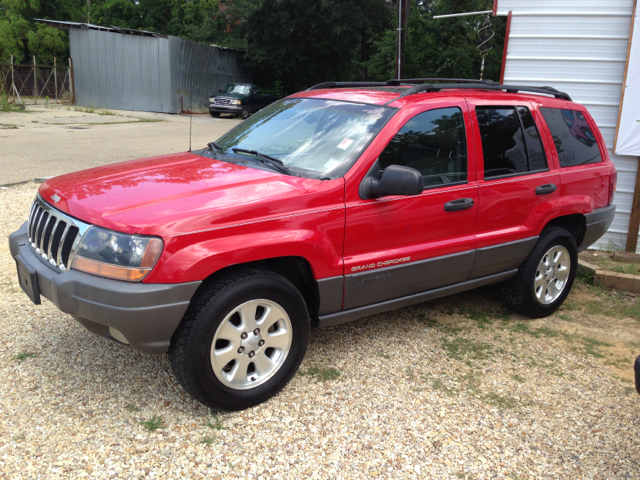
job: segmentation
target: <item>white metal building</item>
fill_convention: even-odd
[[[625,249],[634,194],[639,157],[612,154],[620,108],[622,88],[629,49],[634,0],[495,0],[494,11],[497,15],[506,16],[511,12],[503,83],[537,86],[551,86],[567,93],[577,102],[585,105],[595,120],[602,133],[613,161],[618,171],[618,182],[615,201],[617,207],[616,216],[610,229],[594,247]]]

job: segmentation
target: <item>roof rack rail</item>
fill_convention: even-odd
[[[509,93],[525,92],[551,95],[557,98],[565,100],[572,101],[571,97],[566,93],[549,86],[535,87],[516,85],[502,85],[492,80],[459,79],[445,78],[416,78],[412,79],[394,79],[383,82],[324,82],[308,88],[307,91],[330,88],[348,88],[371,87],[399,86],[419,82],[434,82],[438,81],[455,82],[466,82],[464,83],[426,83],[412,86],[401,93],[398,98],[402,98],[411,95],[419,93],[437,92],[442,90],[457,89],[472,89],[491,90],[496,91],[501,90],[505,90]],[[395,99],[386,104],[392,103]]]
[[[559,91],[552,87],[535,87],[516,85],[502,85],[490,80],[484,80],[481,85],[477,83],[457,84],[427,84],[417,85],[404,91],[398,98],[400,98],[419,93],[437,92],[442,90],[451,89],[472,89],[491,90],[495,91],[500,90],[505,90],[509,93],[525,92],[551,95],[556,98],[565,100],[572,101],[571,97],[567,93]]]

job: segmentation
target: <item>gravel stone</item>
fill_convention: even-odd
[[[527,479],[570,478],[638,478],[640,453],[638,397],[607,362],[608,357],[599,358],[560,337],[528,335],[519,326],[571,329],[581,327],[580,311],[565,312],[572,322],[553,318],[531,321],[508,312],[490,288],[371,317],[349,324],[312,332],[308,353],[300,369],[335,368],[341,373],[336,380],[321,381],[317,375],[296,375],[281,394],[264,404],[239,413],[213,412],[189,398],[173,378],[166,356],[146,356],[91,334],[45,299],[40,307],[32,305],[18,284],[6,240],[0,244],[0,460],[0,478],[15,479],[123,478],[292,479],[354,478],[358,479],[495,478]],[[0,236],[6,239],[25,219],[38,186],[34,182],[0,190]],[[614,326],[627,328],[621,338],[640,346],[636,320],[624,319]],[[160,414],[165,426],[149,432],[140,422]],[[624,369],[633,368],[630,353],[626,356]],[[37,356],[14,360],[18,354],[27,352]]]

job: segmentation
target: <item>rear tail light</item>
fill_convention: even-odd
[[[617,172],[613,172],[610,176],[609,195],[609,200],[608,205],[611,205],[613,202],[617,185]]]

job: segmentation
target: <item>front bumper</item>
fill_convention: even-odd
[[[71,315],[86,328],[92,332],[122,343],[126,341],[131,348],[148,353],[163,353],[168,349],[171,338],[183,317],[193,295],[201,282],[195,282],[179,284],[155,284],[131,283],[103,278],[73,270],[59,273],[40,261],[30,246],[27,237],[27,226],[26,221],[20,229],[9,236],[10,253],[15,260],[19,254],[22,261],[35,270],[40,294],[52,302],[62,311]]]
[[[583,239],[578,248],[578,251],[582,251],[602,237],[609,228],[614,218],[616,207],[614,204],[603,208],[596,209],[591,213],[584,215],[586,223],[586,229]]]
[[[209,113],[217,113],[238,115],[241,113],[243,106],[241,105],[219,105],[209,104]]]

